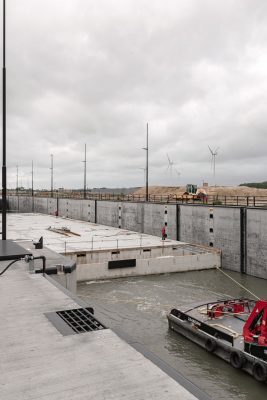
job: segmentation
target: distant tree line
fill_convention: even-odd
[[[245,186],[253,188],[267,189],[267,181],[263,181],[265,182],[246,183],[242,183],[238,186]]]

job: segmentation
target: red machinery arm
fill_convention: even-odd
[[[255,343],[259,345],[266,346],[267,342],[267,300],[260,300],[256,302],[255,306],[247,320],[243,328],[243,332],[244,342]]]

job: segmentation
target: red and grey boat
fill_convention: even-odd
[[[168,315],[169,328],[192,341],[231,364],[234,368],[241,369],[253,376],[258,381],[263,382],[267,382],[267,300],[254,300],[243,298],[235,299],[219,300],[212,302],[179,309],[173,308]]]

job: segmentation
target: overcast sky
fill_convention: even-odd
[[[214,183],[208,146],[213,150],[219,147],[216,163],[216,184],[238,184],[245,181],[266,181],[267,117],[267,0],[44,0],[7,0],[7,144],[8,188],[16,186],[16,165],[18,165],[19,185],[31,187],[31,163],[34,162],[34,187],[39,188],[50,188],[50,154],[54,155],[54,187],[75,188],[83,187],[84,147],[87,143],[87,187],[107,187],[140,186],[144,184],[145,151],[141,148],[146,146],[146,123],[149,122],[149,184],[154,185],[179,185],[190,183],[201,185],[203,181]],[[168,167],[167,153],[173,163],[172,176]]]

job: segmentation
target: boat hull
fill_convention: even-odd
[[[254,377],[258,381],[263,382],[267,382],[267,363],[239,348],[235,347],[234,341],[228,341],[219,337],[219,335],[210,334],[202,330],[203,328],[200,321],[187,315],[187,314],[174,308],[168,316],[169,329],[182,335],[206,350],[207,352],[212,353],[223,360],[231,364],[234,368],[243,370]]]

